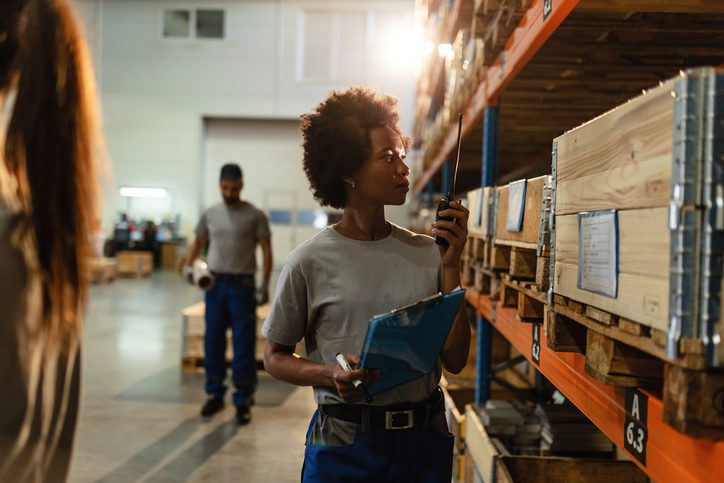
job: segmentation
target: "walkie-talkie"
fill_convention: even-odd
[[[452,181],[452,185],[448,185],[448,190],[445,196],[441,199],[437,208],[436,216],[436,220],[454,221],[454,217],[441,217],[440,212],[447,209],[449,205],[454,199],[457,175],[460,155],[461,143],[462,114],[458,114],[458,125],[457,144],[455,168],[454,176]],[[436,243],[446,249],[449,247],[449,243],[446,239],[436,235],[435,241]]]

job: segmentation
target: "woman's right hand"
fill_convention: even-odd
[[[354,402],[362,398],[360,394],[353,384],[354,380],[361,380],[365,387],[369,389],[374,382],[379,378],[379,371],[375,370],[359,369],[354,369],[350,372],[346,372],[339,364],[334,364],[332,371],[332,379],[335,387],[340,397],[346,402]],[[344,354],[351,367],[356,367],[360,362],[360,355]]]

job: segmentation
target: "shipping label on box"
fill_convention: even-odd
[[[509,183],[508,188],[508,208],[506,224],[506,230],[510,232],[517,232],[521,231],[523,220],[525,206],[526,186],[526,179],[521,180]]]
[[[617,212],[614,210],[602,211],[578,214],[578,288],[613,298],[617,298],[618,272],[618,225]]]

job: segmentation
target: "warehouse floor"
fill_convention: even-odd
[[[228,404],[224,411],[205,422],[198,414],[205,396],[203,391],[204,377],[202,372],[183,372],[180,368],[181,346],[181,309],[202,299],[201,291],[185,284],[180,276],[170,273],[157,273],[147,280],[120,279],[106,285],[93,286],[84,336],[82,406],[70,482],[156,482],[207,481],[284,482],[299,481],[307,425],[314,408],[311,389],[294,387],[275,380],[262,371],[259,372],[259,386],[251,424],[243,427],[235,425],[233,405]]]

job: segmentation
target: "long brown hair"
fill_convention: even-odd
[[[60,334],[77,328],[85,303],[87,287],[88,261],[91,252],[89,234],[96,215],[96,185],[94,158],[100,141],[95,96],[94,80],[85,43],[67,0],[2,0],[9,13],[0,23],[0,29],[5,28],[5,51],[0,50],[0,79],[0,90],[16,86],[17,91],[5,142],[5,162],[17,180],[20,198],[31,221],[42,285],[44,319],[49,329],[60,329]]]

